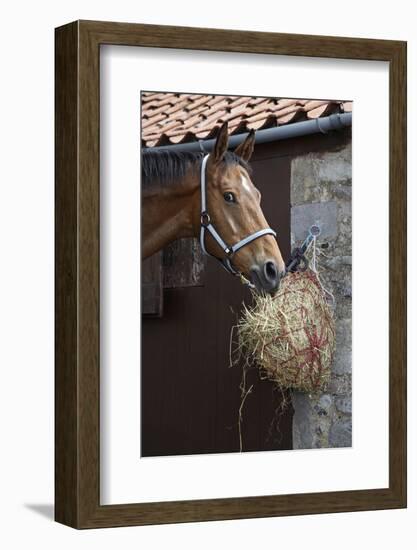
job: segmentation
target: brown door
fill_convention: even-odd
[[[229,367],[230,332],[235,323],[243,300],[250,301],[250,292],[236,279],[229,274],[213,259],[208,259],[204,279],[204,286],[165,289],[163,297],[163,315],[159,318],[142,318],[142,396],[141,447],[143,456],[230,452],[239,451],[238,413],[241,402],[240,386],[242,373],[240,365]],[[248,385],[254,384],[251,394],[247,397],[243,411],[242,437],[244,451],[282,449],[292,449],[292,409],[289,405],[284,412],[280,411],[281,395],[269,381],[260,381],[257,371],[249,372]],[[277,230],[280,247],[284,257],[288,258],[290,243],[290,171],[288,158],[261,158],[259,147],[252,163],[255,183],[262,192],[262,206],[270,225]]]

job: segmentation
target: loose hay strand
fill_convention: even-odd
[[[243,409],[247,396],[251,393],[253,388],[253,383],[249,388],[249,389],[242,390],[243,393],[239,409],[238,422],[239,434],[239,438],[240,452],[244,451],[243,450],[242,426],[243,420]]]

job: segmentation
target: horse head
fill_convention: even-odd
[[[279,286],[280,279],[285,273],[285,265],[276,239],[272,230],[267,231],[269,227],[261,207],[261,194],[252,181],[250,168],[248,163],[253,153],[256,133],[252,130],[234,152],[228,152],[228,123],[224,123],[219,132],[213,150],[207,158],[205,170],[206,207],[210,223],[222,242],[231,244],[244,242],[248,236],[248,242],[234,250],[232,245],[232,255],[228,254],[229,250],[221,245],[212,231],[203,231],[203,245],[208,253],[229,264],[235,272],[240,273],[253,283],[259,292],[275,293]]]

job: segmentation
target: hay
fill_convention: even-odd
[[[313,271],[309,270],[304,272],[290,273],[283,279],[279,292],[273,297],[269,295],[254,295],[254,305],[249,308],[245,306],[244,313],[237,326],[238,346],[239,354],[244,356],[247,366],[257,365],[263,376],[274,382],[282,389],[293,389],[309,393],[321,391],[326,388],[330,378],[330,369],[335,347],[335,326],[332,312],[325,298],[321,284]]]

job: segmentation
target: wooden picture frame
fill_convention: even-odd
[[[397,508],[406,507],[406,42],[268,33],[86,21],[77,21],[56,29],[56,296],[55,445],[56,521],[77,528],[90,528],[307,514]],[[389,61],[390,155],[389,178],[390,222],[389,370],[389,488],[317,493],[115,505],[101,505],[99,495],[100,480],[99,453],[100,437],[99,270],[99,50],[105,44],[315,57]]]

